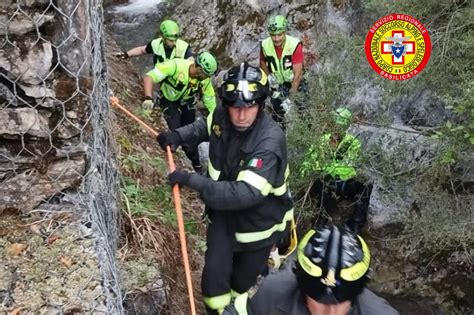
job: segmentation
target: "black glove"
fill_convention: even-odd
[[[118,53],[116,53],[115,56],[120,59],[124,60],[129,58],[128,53],[124,51]]]
[[[175,131],[167,131],[169,132],[164,132],[159,134],[157,138],[157,140],[162,149],[166,151],[166,147],[169,145],[172,152],[175,152],[178,147],[181,143],[181,138],[179,134]]]
[[[168,177],[169,182],[171,186],[175,186],[173,185],[178,184],[181,186],[184,186],[188,184],[189,180],[191,174],[187,172],[179,170],[175,170],[175,171],[169,174]]]

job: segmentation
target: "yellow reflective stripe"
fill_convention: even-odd
[[[235,298],[234,305],[236,310],[239,315],[248,315],[247,309],[248,293],[246,292],[244,293],[239,295]]]
[[[370,262],[370,252],[368,247],[364,240],[359,236],[357,235],[362,245],[362,250],[364,255],[363,260],[359,262],[348,268],[342,269],[340,273],[341,278],[347,281],[355,281],[361,278],[366,273],[369,268]]]
[[[159,69],[155,68],[154,69],[149,71],[146,75],[151,77],[153,81],[155,84],[162,81],[167,75],[160,71]]]
[[[206,120],[207,124],[208,135],[210,136],[211,134],[213,118],[213,115],[214,111],[210,111],[210,113],[208,115]]]
[[[287,190],[287,185],[285,182],[284,184],[277,188],[275,188],[271,191],[273,195],[277,196],[281,196],[285,194]]]
[[[249,184],[255,188],[260,191],[263,196],[267,196],[273,189],[272,185],[268,183],[268,181],[263,177],[249,170],[244,170],[240,172],[239,173],[237,177],[237,181],[243,181]]]
[[[316,232],[316,231],[312,229],[306,234],[300,242],[298,246],[297,252],[298,262],[305,272],[314,277],[320,277],[322,274],[322,269],[318,266],[313,263],[304,253],[305,246],[307,245],[308,241]]]
[[[226,306],[231,303],[231,293],[229,292],[227,293],[219,296],[211,297],[204,297],[204,302],[210,309],[215,310],[217,310],[221,315],[221,313],[225,307]]]
[[[279,187],[275,188],[263,177],[250,170],[244,170],[239,173],[237,177],[237,181],[243,181],[249,184],[255,188],[260,191],[263,196],[268,196],[270,193],[276,196],[280,196],[284,195],[287,191],[287,186],[286,182]],[[286,170],[285,173],[286,176]]]
[[[281,223],[276,224],[272,227],[266,230],[257,232],[238,233],[237,231],[235,234],[236,240],[241,243],[249,243],[258,241],[266,239],[270,237],[274,232],[279,231],[284,231],[286,227],[287,221],[291,221],[293,218],[294,209],[292,208],[286,212],[284,217]]]
[[[218,179],[220,175],[221,172],[215,169],[213,165],[212,164],[211,160],[209,158],[208,165],[208,171],[209,175],[214,181],[218,181]]]

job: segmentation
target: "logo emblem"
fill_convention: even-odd
[[[427,30],[419,21],[410,16],[402,14],[391,14],[380,19],[371,27],[366,38],[365,45],[365,50],[366,56],[372,68],[380,75],[385,78],[392,80],[404,80],[409,79],[420,73],[427,63],[429,59],[431,51],[431,41]]]
[[[221,135],[221,130],[219,125],[215,124],[212,127],[213,132],[215,133],[217,137],[220,137]]]

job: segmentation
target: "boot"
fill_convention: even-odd
[[[355,208],[355,210],[351,218],[346,222],[346,226],[352,231],[356,234],[360,234],[361,231],[367,220],[368,209],[369,205],[369,198],[365,197],[361,197],[356,203]]]

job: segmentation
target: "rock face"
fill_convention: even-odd
[[[16,209],[24,213],[28,213],[41,203],[64,190],[78,186],[85,171],[85,146],[83,141],[86,134],[87,116],[87,97],[91,88],[84,83],[90,81],[91,69],[87,58],[91,48],[86,36],[90,22],[85,18],[88,5],[75,5],[66,1],[57,3],[57,10],[48,9],[49,1],[22,1],[20,5],[2,3],[3,10],[0,19],[7,27],[2,29],[3,46],[0,52],[0,66],[2,73],[0,80],[0,149],[0,194],[2,198],[0,213],[6,209]],[[71,144],[81,148],[72,154],[57,155],[58,152],[67,152],[71,150]]]
[[[70,314],[74,313],[123,314],[121,293],[115,276],[115,253],[117,241],[117,172],[107,124],[108,110],[108,91],[102,37],[102,14],[101,1],[2,0],[0,7],[0,162],[0,248],[15,248],[22,245],[20,252],[7,259],[0,259],[6,263],[0,274],[0,314],[24,312],[38,314]],[[23,221],[11,229],[6,219],[12,213],[21,213],[24,217],[50,223],[30,231],[24,231],[30,222]],[[52,237],[52,233],[67,229],[68,224],[88,230],[87,237],[76,231]],[[71,218],[60,223],[55,219],[62,214]],[[61,245],[54,251],[54,245]],[[41,230],[49,230],[45,235]]]

